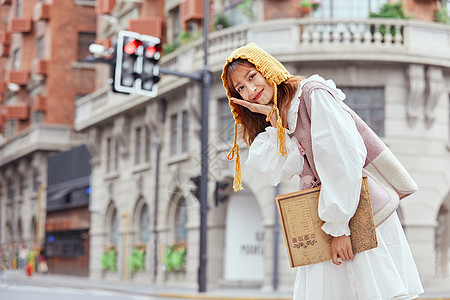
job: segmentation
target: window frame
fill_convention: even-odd
[[[384,137],[386,130],[385,126],[386,120],[386,113],[385,109],[386,105],[385,88],[384,86],[371,87],[363,86],[362,87],[356,86],[344,86],[340,88],[346,96],[345,104],[351,108],[380,138]],[[374,94],[374,92],[380,95],[374,95],[380,97],[381,101],[377,102],[378,100],[376,99],[372,101],[365,101]],[[365,99],[356,95],[359,94],[367,96]],[[376,116],[381,114],[381,118]]]
[[[171,133],[170,142],[170,152],[171,156],[175,156],[184,154],[189,152],[190,146],[190,137],[189,139],[190,131],[190,115],[187,110],[183,110],[170,115],[170,135]]]

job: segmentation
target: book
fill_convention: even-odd
[[[320,191],[320,187],[279,195],[276,197],[276,201],[282,230],[284,235],[290,266],[295,267],[312,264],[332,259],[331,246],[332,236],[325,233],[321,228],[324,223],[319,217],[318,212],[318,203]],[[375,248],[378,246],[374,223],[369,189],[367,180],[367,176],[363,176],[360,199],[356,212],[349,222],[351,243],[353,252],[356,253]]]

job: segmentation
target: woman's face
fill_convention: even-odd
[[[274,88],[267,81],[260,72],[256,70],[253,66],[242,65],[238,65],[231,75],[232,83],[232,88],[239,93],[243,100],[264,105],[266,105],[272,102],[274,93]]]

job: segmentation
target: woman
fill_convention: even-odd
[[[235,138],[233,147],[228,156],[231,161],[236,153],[235,180],[233,186],[236,191],[242,189],[241,172],[237,134],[239,123],[243,139],[250,145],[248,158],[245,165],[252,175],[269,184],[274,185],[300,174],[302,189],[321,185],[318,210],[320,218],[325,222],[321,229],[332,237],[332,261],[298,267],[294,290],[294,299],[330,300],[373,299],[414,299],[423,291],[416,267],[396,212],[399,200],[417,190],[415,183],[400,163],[383,143],[357,115],[342,102],[346,97],[331,80],[327,81],[317,75],[306,78],[290,75],[281,63],[253,43],[234,50],[223,67],[222,79],[235,121]],[[363,173],[368,175],[378,242],[378,247],[355,255],[351,249],[349,221],[357,208]]]

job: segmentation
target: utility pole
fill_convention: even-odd
[[[180,72],[161,68],[159,69],[159,73],[190,78],[195,80],[200,83],[202,91],[201,106],[201,168],[200,191],[200,243],[198,277],[198,292],[206,292],[207,266],[207,220],[208,204],[207,200],[208,169],[208,131],[209,99],[211,79],[211,73],[208,66],[209,32],[210,0],[204,0],[204,18],[203,23],[204,41],[203,45],[204,53],[204,63],[201,71],[193,74]]]
[[[211,75],[208,65],[208,58],[209,38],[208,40],[209,26],[210,0],[204,0],[204,18],[203,22],[204,38],[204,61],[202,81],[201,129],[201,171],[200,216],[200,254],[198,281],[199,287],[199,292],[206,292],[207,264],[207,219],[208,205],[207,201],[208,167],[208,120],[209,98]]]

